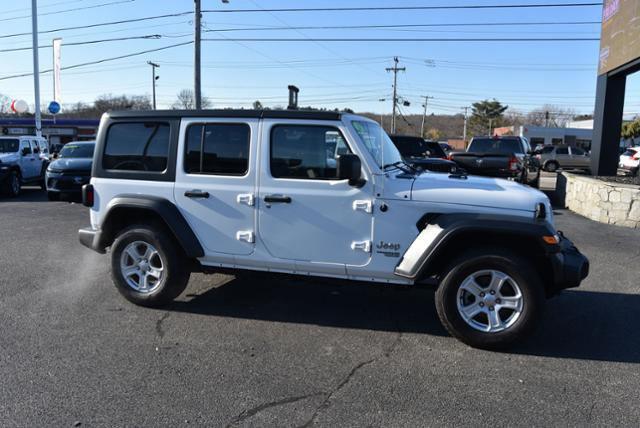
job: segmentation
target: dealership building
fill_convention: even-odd
[[[42,135],[53,145],[65,144],[71,141],[86,140],[91,140],[95,139],[99,123],[99,119],[44,119],[42,122]],[[0,118],[0,131],[3,136],[35,135],[35,120],[32,118]]]

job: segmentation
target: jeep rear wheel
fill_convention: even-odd
[[[184,256],[168,234],[162,230],[146,226],[138,225],[123,230],[117,237],[112,247],[111,257],[112,279],[118,290],[127,300],[139,305],[152,307],[166,305],[181,294],[186,287],[191,273],[185,268],[187,264]]]
[[[16,197],[20,195],[21,189],[21,182],[20,177],[17,171],[11,171],[5,182],[5,192],[11,197]]]
[[[544,305],[544,290],[539,276],[531,264],[525,259],[500,249],[485,248],[465,253],[449,268],[436,293],[436,308],[441,322],[452,335],[470,346],[487,349],[496,349],[505,347],[528,336],[539,321]]]

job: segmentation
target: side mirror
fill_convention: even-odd
[[[38,154],[40,152],[39,148],[34,148],[33,152],[34,154]]]
[[[30,154],[29,148],[25,147],[24,147],[21,152],[22,157],[23,156],[27,156],[26,155]]]
[[[349,179],[349,185],[356,187],[362,187],[366,181],[361,178],[361,161],[357,155],[353,154],[344,154],[339,157],[337,163],[337,175],[340,180]]]

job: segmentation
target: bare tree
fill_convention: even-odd
[[[178,109],[191,110],[195,109],[195,95],[193,90],[187,89],[183,89],[177,94],[177,98],[175,102],[170,106],[174,109]],[[211,101],[207,98],[203,97],[201,101],[201,105],[203,109],[210,108],[212,105]]]
[[[574,109],[547,104],[539,108],[533,110],[528,113],[526,119],[528,125],[555,127],[566,127],[568,123],[577,115]]]

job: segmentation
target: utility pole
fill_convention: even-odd
[[[386,68],[386,72],[394,72],[393,95],[393,99],[392,101],[393,105],[392,112],[392,116],[391,133],[394,134],[396,133],[396,115],[398,98],[397,95],[397,73],[400,71],[406,71],[406,68],[404,67],[399,68],[398,66],[399,60],[397,56],[394,59],[394,67],[390,68]]]
[[[146,63],[152,67],[152,92],[153,110],[156,110],[156,82],[159,78],[159,76],[156,76],[156,68],[160,68],[159,64],[149,61]]]
[[[422,120],[421,131],[421,137],[424,138],[425,134],[425,124],[427,113],[428,104],[428,100],[434,98],[430,96],[424,96],[425,100],[425,102],[423,106],[424,107],[424,111]]]
[[[201,109],[201,0],[195,0],[195,15],[194,20],[195,28],[194,49],[195,47],[194,60],[194,87],[195,107],[197,110]]]
[[[465,107],[461,108],[464,110],[464,120],[463,139],[466,145],[467,137],[467,129],[468,115],[468,111],[469,107]]]
[[[37,0],[32,0],[32,40],[33,62],[34,89],[35,101],[35,120],[36,136],[41,137],[42,135],[42,128],[40,104],[40,80],[39,63],[38,40],[37,2]]]

